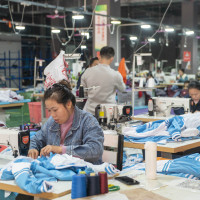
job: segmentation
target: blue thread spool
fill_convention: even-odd
[[[82,197],[86,197],[87,195],[87,191],[86,176],[83,174],[79,174],[77,175],[73,175],[72,178],[72,183],[71,198],[74,199]]]

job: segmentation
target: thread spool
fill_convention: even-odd
[[[71,198],[74,199],[84,197],[88,196],[87,195],[87,188],[86,175],[82,174],[77,174],[79,175],[73,175],[72,178],[72,183]]]
[[[108,193],[108,184],[107,173],[105,172],[99,172],[98,175],[99,175],[100,183],[100,190],[101,194]]]
[[[99,176],[94,173],[90,173],[90,174],[87,178],[87,187],[88,185],[87,190],[88,197],[89,196],[96,195],[100,194],[100,183]]]
[[[146,142],[145,145],[145,171],[147,179],[156,179],[157,163],[157,143],[153,142]]]
[[[86,172],[84,171],[80,171],[79,174],[86,174]]]
[[[80,85],[79,90],[79,96],[80,98],[84,98],[84,90],[83,85]]]

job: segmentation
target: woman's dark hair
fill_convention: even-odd
[[[185,70],[181,68],[180,68],[179,71],[182,71],[184,74]]]
[[[51,99],[55,100],[58,103],[62,103],[64,105],[70,100],[75,107],[76,101],[75,96],[72,94],[71,89],[72,91],[70,83],[66,80],[63,79],[58,83],[53,84],[52,87],[49,88],[45,91],[44,96],[44,100]]]
[[[200,83],[197,81],[191,81],[189,84],[188,89],[196,89],[200,90]]]
[[[150,73],[147,73],[147,77],[149,77],[149,76],[153,78],[154,78],[152,72],[148,72]]]
[[[89,64],[89,66],[91,66],[95,60],[99,60],[98,57],[93,57],[95,58],[91,58]]]

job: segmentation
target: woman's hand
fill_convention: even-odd
[[[58,154],[61,154],[62,152],[62,148],[63,147],[59,146],[48,145],[46,146],[45,147],[41,149],[40,154],[40,156],[49,156],[50,152]]]
[[[35,149],[30,149],[28,152],[28,157],[30,157],[34,159],[38,159],[37,158],[39,154],[39,151]]]

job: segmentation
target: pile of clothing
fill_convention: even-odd
[[[0,90],[0,102],[12,102],[22,100],[24,100],[24,97],[20,95],[19,96],[16,92],[9,90]]]
[[[50,157],[41,157],[35,160],[31,158],[22,156],[18,157],[5,166],[4,168],[0,169],[0,180],[15,180],[15,183],[22,189],[30,193],[34,193],[35,194],[45,192],[53,192],[53,186],[50,181],[55,181],[59,180],[64,181],[71,181],[73,175],[77,174],[83,170],[88,174],[92,172],[97,173],[101,171],[106,171],[108,175],[113,175],[120,172],[113,165],[106,163],[99,165],[94,165],[83,160],[79,158],[73,157],[67,154],[59,155],[61,154],[52,154],[51,152]]]
[[[130,127],[126,127],[123,129],[123,133],[125,137],[125,141],[133,142],[144,143],[148,141],[151,141],[164,144],[167,142],[174,141],[182,141],[197,138],[199,138],[200,128],[200,112],[196,112],[198,113],[191,113],[179,116],[175,116],[166,120],[159,120],[154,122],[150,122],[143,125],[136,126]]]

